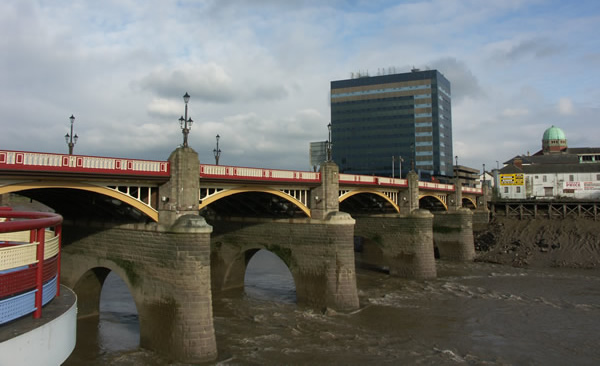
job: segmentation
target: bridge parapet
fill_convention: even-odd
[[[257,168],[232,166],[212,165],[200,164],[200,179],[219,179],[230,180],[234,179],[259,181],[282,182],[291,182],[320,183],[321,177],[319,172],[284,170]]]
[[[168,161],[159,161],[118,158],[76,155],[70,155],[47,153],[0,150],[0,170],[29,171],[67,172],[101,174],[132,175],[151,176],[170,177],[170,166]]]

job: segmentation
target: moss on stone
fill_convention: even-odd
[[[128,260],[123,259],[110,256],[107,259],[112,261],[124,270],[126,274],[131,285],[135,287],[137,286],[141,278],[136,271],[136,266],[135,262]]]
[[[290,248],[285,248],[278,245],[267,245],[266,249],[275,254],[290,268],[295,265],[295,262]]]

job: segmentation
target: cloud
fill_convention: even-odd
[[[563,115],[572,115],[574,112],[573,104],[570,98],[560,98],[557,105],[558,112]]]
[[[222,66],[212,63],[205,64],[185,65],[179,68],[171,70],[162,67],[141,78],[139,81],[133,84],[143,90],[162,97],[172,97],[181,93],[182,90],[186,90],[192,96],[206,102],[225,103],[229,103],[236,99],[235,89],[231,77]]]
[[[0,146],[4,149],[64,152],[70,114],[76,115],[75,130],[80,139],[75,149],[76,153],[164,160],[183,140],[177,119],[184,113],[183,93],[190,93],[190,114],[195,121],[189,141],[204,162],[214,161],[215,135],[220,134],[223,164],[308,169],[308,142],[326,140],[330,115],[329,94],[330,81],[348,78],[351,72],[393,66],[406,73],[413,66],[439,69],[452,84],[453,142],[462,164],[477,166],[507,159],[518,153],[539,149],[541,135],[552,123],[564,129],[570,146],[597,145],[592,138],[600,133],[597,122],[600,79],[592,71],[599,54],[594,35],[599,14],[595,2],[579,2],[577,8],[532,0],[517,0],[492,2],[431,0],[399,1],[307,1],[287,2],[267,0],[249,2],[217,1],[170,2],[133,0],[117,2],[51,2],[27,0],[0,1],[0,29],[4,36],[0,41],[0,125]]]
[[[503,110],[501,114],[503,117],[507,117],[509,118],[527,116],[531,113],[530,112],[529,110],[525,108],[508,108]]]
[[[476,99],[485,96],[485,94],[481,87],[477,78],[473,74],[465,62],[452,57],[445,57],[431,62],[431,68],[437,69],[439,71],[451,82],[452,96],[453,102],[459,102],[465,98],[474,98]]]

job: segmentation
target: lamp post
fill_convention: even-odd
[[[68,132],[65,136],[65,139],[68,146],[69,155],[72,155],[74,146],[76,143],[78,138],[77,134],[73,134],[73,127],[75,118],[72,114],[70,118],[70,135]]]
[[[326,145],[327,153],[327,160],[329,163],[332,159],[332,144],[331,123],[330,123],[327,125],[328,129],[328,140]]]
[[[482,186],[485,185],[486,179],[485,164],[484,162],[483,165],[483,181]]]
[[[182,129],[183,139],[183,147],[188,147],[188,135],[190,130],[193,123],[192,117],[188,118],[188,104],[190,97],[190,95],[186,92],[184,96],[183,97],[185,104],[185,117],[181,116],[179,120],[181,129]]]
[[[455,178],[458,177],[458,155],[455,156],[455,161],[454,170]]]
[[[217,133],[216,138],[216,147],[213,151],[216,163],[216,165],[219,165],[219,160],[221,151],[219,148],[219,141],[220,137]]]

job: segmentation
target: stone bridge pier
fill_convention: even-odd
[[[338,191],[338,167],[333,163],[325,163],[321,166],[322,184],[311,192],[311,218],[291,219],[272,219],[230,218],[211,221],[214,231],[212,235],[211,252],[212,287],[216,291],[243,287],[246,266],[252,256],[257,250],[266,249],[279,256],[288,267],[294,279],[298,304],[304,305],[320,309],[328,307],[340,310],[350,310],[357,309],[359,305],[357,292],[353,241],[355,220],[348,214],[339,212]]]
[[[455,182],[455,193],[448,196],[448,211],[444,212],[435,212],[435,216],[433,222],[434,242],[439,252],[440,258],[457,261],[472,261],[475,256],[473,229],[473,213],[470,209],[462,207],[462,202],[461,187],[458,178]]]
[[[217,291],[243,287],[246,267],[253,254],[260,249],[266,249],[277,255],[287,265],[294,279],[298,304],[320,309],[328,307],[340,310],[352,310],[358,308],[358,304],[353,245],[354,221],[348,214],[339,213],[331,215],[327,220],[302,219],[286,220],[232,218],[228,220],[211,221],[214,231],[212,236],[211,251],[212,289]]]
[[[197,155],[191,148],[183,147],[176,150],[170,155],[171,177],[169,182],[160,187],[159,223],[145,224],[110,224],[72,221],[63,223],[63,243],[61,281],[78,293],[79,317],[98,316],[102,284],[110,271],[115,271],[126,283],[133,297],[138,311],[140,328],[140,346],[155,351],[167,358],[186,363],[196,363],[214,360],[217,356],[216,342],[213,321],[210,269],[210,238],[212,229],[198,213],[199,186],[199,163]]]
[[[427,210],[417,209],[406,215],[364,216],[356,217],[355,234],[363,238],[361,260],[364,265],[389,268],[390,275],[408,278],[424,279],[436,277],[436,270],[433,241],[433,215]]]
[[[101,290],[106,277],[110,271],[115,271],[126,283],[132,295],[139,315],[140,335],[140,346],[155,351],[164,356],[184,362],[200,362],[214,359],[217,355],[212,316],[212,299],[210,283],[210,234],[212,230],[200,216],[182,216],[172,227],[164,228],[157,225],[130,224],[110,227],[88,222],[70,222],[63,226],[63,243],[61,281],[75,291],[78,296],[78,307],[79,317],[98,316]]]

